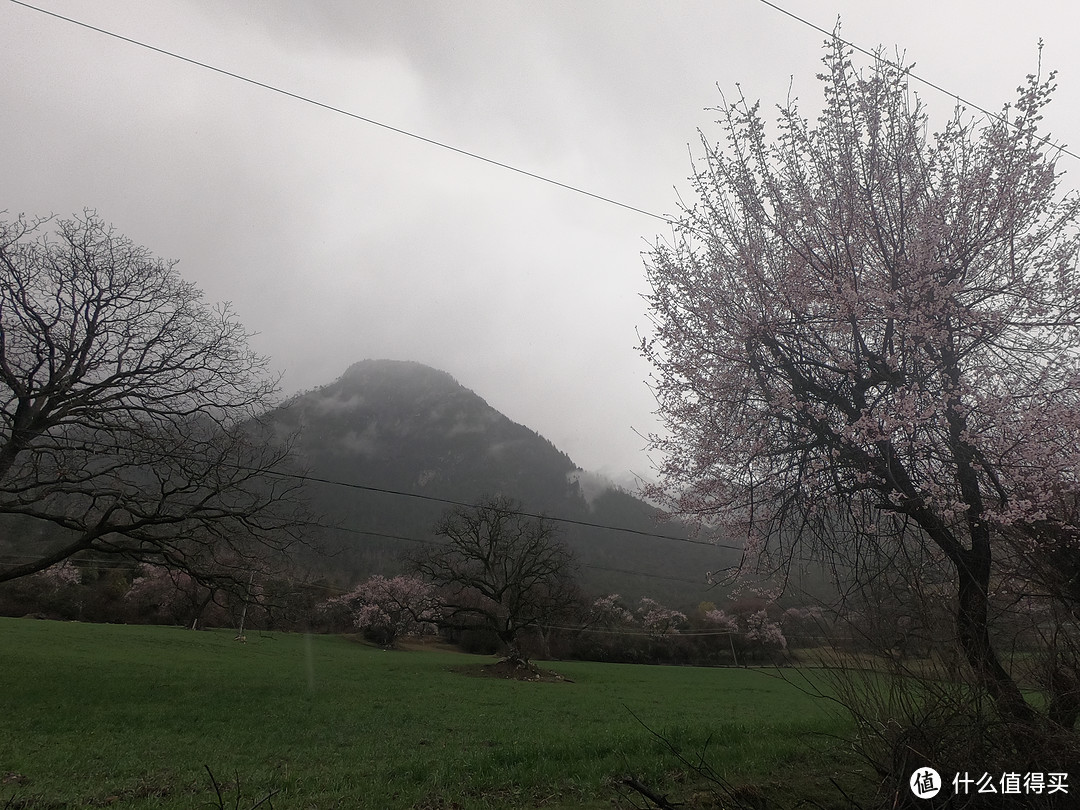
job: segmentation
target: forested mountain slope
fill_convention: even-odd
[[[401,555],[421,541],[431,541],[431,526],[448,505],[437,499],[472,502],[489,495],[504,494],[520,500],[527,510],[575,521],[615,526],[640,532],[687,536],[683,526],[659,523],[656,510],[623,490],[581,485],[584,474],[568,456],[536,432],[511,420],[444,372],[410,361],[367,360],[353,365],[335,382],[293,398],[269,415],[283,435],[298,431],[299,462],[313,477],[342,483],[312,485],[313,505],[327,524],[340,527],[325,533],[324,542],[332,557],[313,563],[339,579],[355,580],[369,574],[399,570]],[[617,591],[630,598],[648,594],[685,606],[712,597],[705,586],[705,573],[731,563],[731,554],[712,547],[566,523],[561,528],[579,558],[582,587],[593,593]],[[406,497],[376,490],[395,490],[423,497]]]

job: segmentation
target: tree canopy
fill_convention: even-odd
[[[411,569],[441,590],[443,605],[441,623],[461,628],[477,624],[493,631],[508,650],[508,659],[524,660],[517,642],[521,632],[564,615],[578,594],[573,579],[573,555],[549,520],[523,513],[521,504],[503,496],[486,499],[477,505],[452,509],[436,525],[435,532],[444,542],[415,556],[411,562]]]
[[[190,571],[201,577],[228,577],[300,539],[305,520],[296,480],[285,477],[289,446],[260,429],[258,419],[276,395],[277,381],[267,373],[267,361],[249,350],[248,334],[227,305],[213,306],[167,262],[115,232],[92,211],[59,221],[16,219],[0,222],[0,514],[54,525],[24,559],[11,563],[0,558],[0,582],[33,573],[82,552],[93,551]]]
[[[654,385],[667,433],[652,440],[662,453],[661,484],[652,492],[677,513],[743,527],[750,550],[793,555],[797,546],[870,542],[884,547],[911,536],[951,565],[957,589],[957,634],[971,668],[1002,709],[1017,718],[1031,716],[1020,691],[1003,667],[989,636],[987,603],[991,580],[1007,556],[1037,557],[1076,533],[1075,513],[1067,507],[1077,493],[1080,447],[1080,276],[1077,272],[1079,197],[1060,193],[1056,149],[1037,132],[1054,79],[1031,75],[1000,116],[974,122],[960,109],[935,133],[904,69],[880,57],[867,71],[857,71],[839,39],[826,46],[823,111],[814,123],[802,117],[794,100],[781,108],[773,136],[757,105],[740,98],[719,106],[724,142],[706,141],[693,177],[696,202],[685,208],[672,239],[659,242],[648,258],[649,304],[655,328],[641,348],[656,369]]]

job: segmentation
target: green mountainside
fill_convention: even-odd
[[[414,362],[369,360],[352,365],[336,382],[292,398],[269,415],[282,435],[298,431],[299,462],[311,477],[355,485],[313,484],[311,503],[333,529],[323,539],[330,561],[311,561],[336,579],[354,581],[374,573],[393,573],[401,569],[400,557],[419,542],[432,540],[431,526],[449,506],[435,499],[472,502],[489,495],[504,494],[520,500],[527,510],[555,517],[643,532],[686,537],[686,530],[678,524],[660,522],[656,509],[618,488],[583,487],[580,479],[587,476],[568,456],[536,432],[509,419],[446,373]],[[585,591],[598,595],[614,591],[631,600],[645,594],[684,607],[715,597],[705,585],[705,572],[732,564],[732,554],[713,547],[567,523],[560,526],[579,559],[579,578]],[[396,490],[424,497],[405,497],[375,490]]]

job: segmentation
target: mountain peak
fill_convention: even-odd
[[[368,359],[353,364],[333,383],[313,392],[317,401],[336,410],[352,410],[358,418],[394,416],[397,421],[411,424],[469,417],[472,422],[478,418],[485,423],[509,420],[475,393],[462,385],[449,373],[414,361],[379,359]]]
[[[376,378],[396,380],[409,380],[427,379],[457,386],[461,384],[448,373],[415,361],[386,359],[365,359],[350,365],[338,381],[357,381],[364,382]]]
[[[577,468],[567,456],[535,432],[509,419],[447,373],[413,361],[365,360],[351,365],[336,382],[296,397],[280,409],[277,418],[286,428],[302,428],[298,448],[312,467],[331,466],[356,481],[376,481],[399,488],[419,489],[442,496],[474,498],[494,492],[506,492],[552,509],[575,490],[567,475]]]

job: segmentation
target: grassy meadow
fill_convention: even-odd
[[[700,788],[687,779],[685,767],[643,723],[693,758],[707,748],[706,758],[725,779],[781,801],[822,787],[837,766],[835,737],[847,727],[829,708],[773,674],[760,671],[562,662],[546,663],[573,683],[532,683],[476,677],[469,673],[494,659],[438,650],[385,651],[340,637],[253,632],[242,645],[226,630],[193,632],[177,628],[85,624],[0,618],[0,808],[54,808],[88,806],[184,808],[220,806],[207,767],[220,783],[225,807],[249,808],[273,791],[273,808],[603,808],[635,806],[613,784],[627,774],[675,798],[690,799]]]

